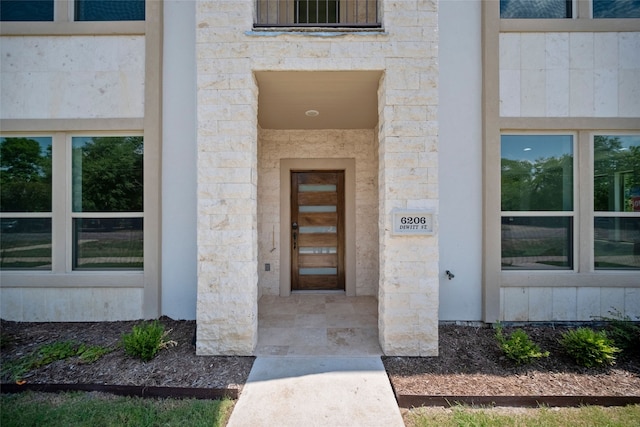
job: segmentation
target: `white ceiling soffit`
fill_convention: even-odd
[[[378,121],[377,100],[377,91],[382,71],[375,71],[260,71],[255,73],[259,88],[258,109],[258,122],[263,129],[370,129],[375,127]],[[312,109],[320,113],[315,116],[304,114]]]

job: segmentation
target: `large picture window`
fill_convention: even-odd
[[[538,270],[543,269],[573,269],[574,175],[574,144],[572,135],[502,135],[501,140],[501,194],[502,230],[501,231],[502,269]]]
[[[594,269],[640,269],[640,135],[594,135],[594,160],[593,164],[594,188]]]
[[[0,238],[0,264],[2,269],[25,270],[52,270],[53,256],[67,259],[63,264],[74,270],[141,270],[143,266],[143,136],[102,136],[71,136],[57,140],[49,136],[13,136],[0,138],[0,216],[2,227]],[[55,193],[52,187],[52,182],[67,183]],[[59,224],[67,224],[63,229]]]

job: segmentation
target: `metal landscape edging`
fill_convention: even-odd
[[[86,384],[46,384],[26,383],[21,385],[8,383],[9,384],[0,384],[0,393],[18,393],[26,391],[51,392],[81,391],[92,392],[103,392],[117,395],[145,397],[178,398],[187,398],[216,400],[225,398],[236,399],[240,396],[238,389],[224,388],[199,388],[144,386],[120,385]]]

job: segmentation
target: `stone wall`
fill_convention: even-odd
[[[386,355],[437,355],[438,293],[438,273],[437,220],[435,236],[394,238],[390,233],[392,208],[430,208],[437,212],[437,183],[438,30],[437,1],[380,1],[384,29],[376,32],[253,31],[254,2],[249,0],[201,1],[196,4],[196,22],[198,178],[198,264],[197,354],[252,354],[257,340],[258,261],[258,221],[257,217],[258,167],[257,90],[253,71],[384,70],[384,82],[379,89],[379,116],[378,225],[379,281],[378,286],[380,341]]]
[[[261,130],[259,134],[258,208],[259,258],[259,267],[268,262],[272,267],[268,272],[260,267],[259,278],[260,293],[268,295],[278,295],[280,291],[279,287],[280,251],[271,249],[281,247],[279,240],[280,230],[280,158],[355,158],[356,165],[356,296],[377,295],[378,284],[377,181],[377,141],[375,131],[371,130],[327,130],[299,131]]]

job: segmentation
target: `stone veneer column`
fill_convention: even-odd
[[[438,202],[438,125],[437,118],[438,96],[438,59],[437,0],[412,2],[384,2],[385,25],[392,19],[396,25],[401,25],[406,34],[419,34],[413,43],[413,55],[399,58],[387,57],[385,76],[379,91],[379,218],[380,276],[378,296],[379,300],[379,335],[382,348],[386,355],[433,356],[438,354],[438,289],[439,285],[437,215],[434,216],[434,236],[392,236],[392,209],[431,209],[437,214]],[[412,10],[398,10],[401,6]]]
[[[196,353],[202,355],[253,355],[257,340],[257,90],[248,57],[233,50],[233,39],[252,26],[252,1],[230,2],[207,1],[196,4],[197,105],[198,171],[198,205],[197,209],[198,255],[197,320],[197,336]]]

